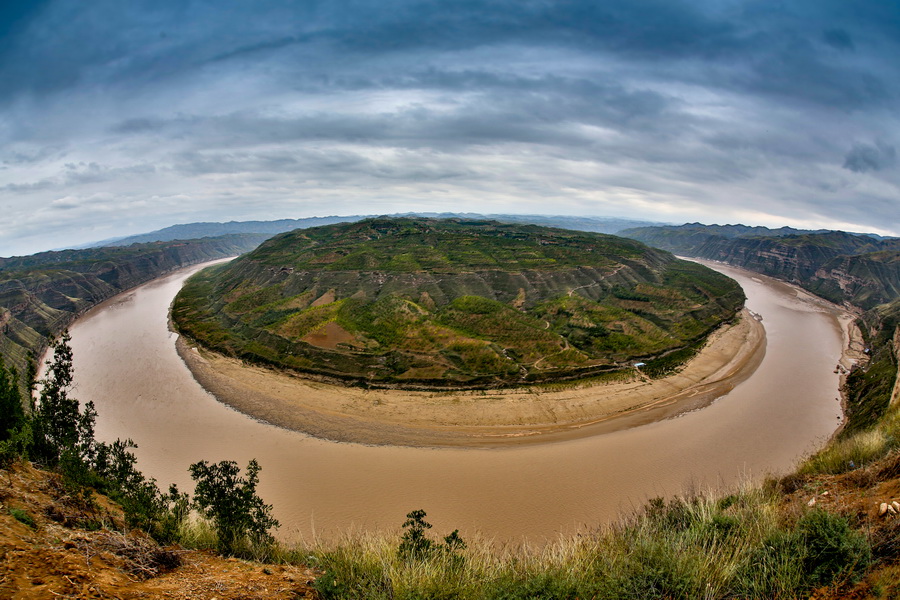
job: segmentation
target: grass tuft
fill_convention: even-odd
[[[10,508],[8,512],[14,518],[18,521],[29,527],[33,529],[37,527],[33,517],[26,511],[22,509],[16,508]]]

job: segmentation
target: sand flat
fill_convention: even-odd
[[[198,381],[224,403],[259,420],[326,439],[373,444],[424,446],[470,446],[477,447],[552,441],[622,429],[665,418],[706,405],[748,377],[760,363],[765,352],[765,330],[746,308],[735,323],[720,327],[709,338],[703,349],[676,374],[652,381],[636,371],[628,381],[526,387],[498,390],[446,391],[369,390],[315,381],[298,375],[257,366],[207,350],[190,347],[185,339],[179,339],[179,352]]]

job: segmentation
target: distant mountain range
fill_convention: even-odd
[[[345,222],[354,222],[380,215],[353,215],[349,216],[333,216],[260,221],[202,222],[175,225],[147,233],[120,238],[109,239],[89,246],[94,247],[125,246],[138,243],[192,239],[242,233],[265,234],[273,235],[293,230]],[[531,224],[582,231],[613,234],[628,228],[664,224],[649,221],[608,217],[593,217],[459,213],[415,213],[411,212],[389,216],[412,216],[432,218],[450,218],[476,220],[493,220],[506,223],[523,224]]]
[[[285,219],[269,221],[255,221],[202,222],[179,224],[150,232],[126,237],[108,239],[90,246],[95,247],[127,246],[136,243],[143,243],[216,237],[231,234],[267,234],[272,235],[300,228],[305,228],[337,223],[357,221],[366,217],[356,215],[352,216],[338,216],[316,217],[297,219]]]

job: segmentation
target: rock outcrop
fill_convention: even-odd
[[[622,234],[680,255],[719,261],[794,283],[814,293],[837,303],[846,302],[868,309],[900,296],[900,239],[882,239],[836,231],[779,235],[774,233],[781,230],[768,230],[768,235],[760,235],[759,228],[753,228],[747,233],[736,233],[733,226],[702,226],[692,224],[676,227],[654,227],[625,230]]]

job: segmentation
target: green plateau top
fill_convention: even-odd
[[[249,360],[339,380],[370,385],[418,388],[486,387],[580,378],[630,369],[637,358],[649,372],[670,370],[722,322],[733,318],[745,299],[736,282],[699,264],[686,262],[636,241],[608,235],[485,221],[380,218],[293,231],[275,236],[255,250],[225,265],[203,271],[188,282],[173,304],[173,319],[182,332],[212,349]]]

